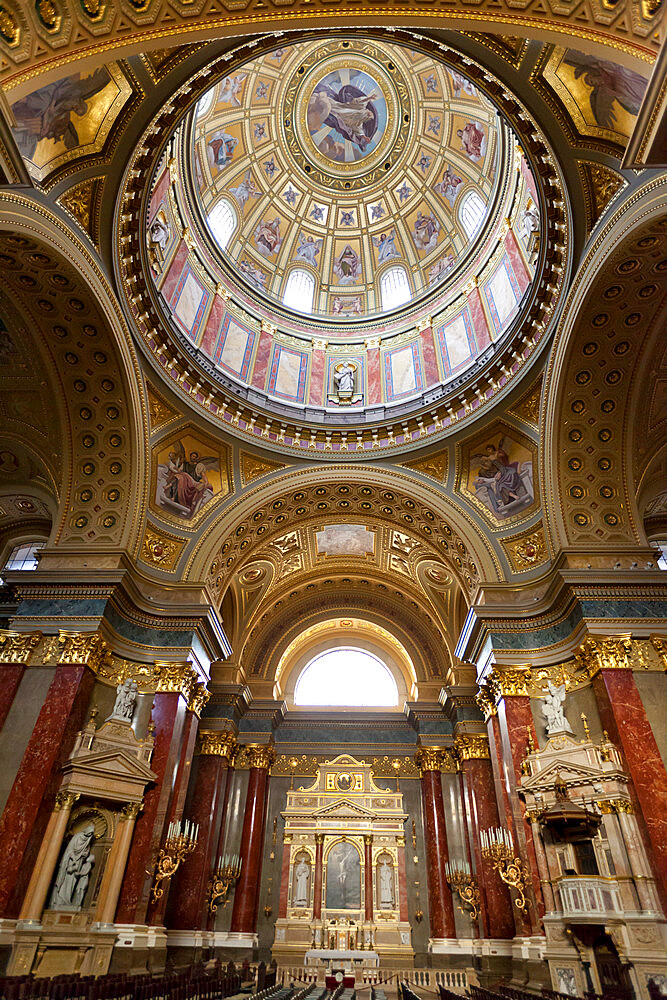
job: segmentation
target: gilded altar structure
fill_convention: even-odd
[[[326,961],[335,961],[335,953],[371,952],[382,961],[400,959],[401,965],[413,965],[414,955],[408,918],[405,861],[405,814],[401,790],[386,787],[392,779],[373,780],[372,765],[343,753],[320,767],[313,785],[289,789],[283,817],[285,824],[280,906],[272,954],[280,964],[293,964],[304,960],[308,951],[310,962],[318,958],[313,952],[322,951]]]

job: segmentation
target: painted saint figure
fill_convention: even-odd
[[[56,142],[62,141],[68,151],[81,144],[76,122],[71,118],[73,114],[80,122],[88,113],[90,100],[108,85],[111,79],[107,70],[101,66],[92,75],[82,78],[79,73],[42,87],[13,104],[12,111],[17,124],[13,129],[13,134],[22,154],[32,160],[39,142],[46,139]]]
[[[373,245],[377,248],[379,264],[389,260],[400,256],[395,244],[395,230],[391,229],[388,233],[386,232],[381,233],[379,237],[372,237]]]
[[[377,129],[378,115],[373,103],[380,96],[374,91],[368,94],[354,84],[345,84],[337,91],[325,84],[321,84],[311,95],[308,106],[308,126],[311,133],[316,132],[325,124],[336,131],[360,150],[364,151],[372,139]]]
[[[316,268],[318,264],[317,257],[322,247],[323,239],[315,239],[311,236],[306,237],[303,233],[299,233],[299,244],[296,250],[296,256],[306,261]]]
[[[277,252],[281,244],[282,240],[280,232],[280,218],[276,217],[272,220],[264,219],[257,226],[255,232],[255,242],[258,249],[266,256],[271,256]]]
[[[221,169],[228,165],[232,160],[234,153],[239,141],[238,138],[233,136],[224,130],[217,130],[211,136],[207,144],[207,154],[211,167],[215,166]]]
[[[243,179],[236,187],[232,187],[228,190],[235,196],[239,203],[241,210],[243,211],[247,202],[250,197],[258,197],[261,192],[255,185],[252,176],[251,169],[247,169]]]
[[[425,217],[420,210],[413,224],[413,239],[418,250],[428,253],[436,246],[440,229],[439,224],[431,212]]]
[[[478,162],[482,157],[486,150],[486,137],[482,127],[479,123],[468,121],[463,129],[458,129],[456,133],[461,142],[461,147],[471,161]]]
[[[338,277],[340,285],[347,285],[355,283],[361,272],[361,266],[359,257],[355,250],[348,244],[334,261],[334,274]]]

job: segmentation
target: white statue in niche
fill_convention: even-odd
[[[308,906],[308,883],[310,871],[309,866],[302,857],[295,870],[296,884],[294,906]]]
[[[90,823],[72,837],[62,857],[49,903],[50,909],[81,909],[90,878],[95,859],[90,850],[95,834],[94,824]]]
[[[354,393],[355,383],[355,376],[356,366],[348,362],[342,362],[335,366],[334,373],[334,382],[339,395]]]
[[[546,722],[546,730],[548,735],[565,732],[574,733],[564,714],[563,705],[566,696],[564,683],[558,686],[553,685],[552,681],[548,681],[547,686],[547,693],[544,697],[541,709]]]
[[[136,681],[127,678],[124,683],[118,685],[116,689],[117,692],[112,714],[107,718],[112,719],[118,719],[131,722],[133,715],[138,693],[138,687]]]
[[[394,888],[393,869],[386,860],[380,867],[380,907],[384,909],[393,909],[394,903]]]

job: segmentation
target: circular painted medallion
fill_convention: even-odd
[[[307,126],[311,140],[320,153],[335,164],[355,164],[367,158],[377,147],[385,133],[387,122],[387,103],[381,88],[375,79],[367,73],[346,65],[319,77],[308,99],[307,114]]]

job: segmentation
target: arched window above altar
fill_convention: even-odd
[[[294,705],[303,706],[380,707],[396,707],[398,703],[398,688],[392,672],[380,658],[367,650],[355,647],[339,646],[319,653],[303,669],[296,684],[294,696]]]

